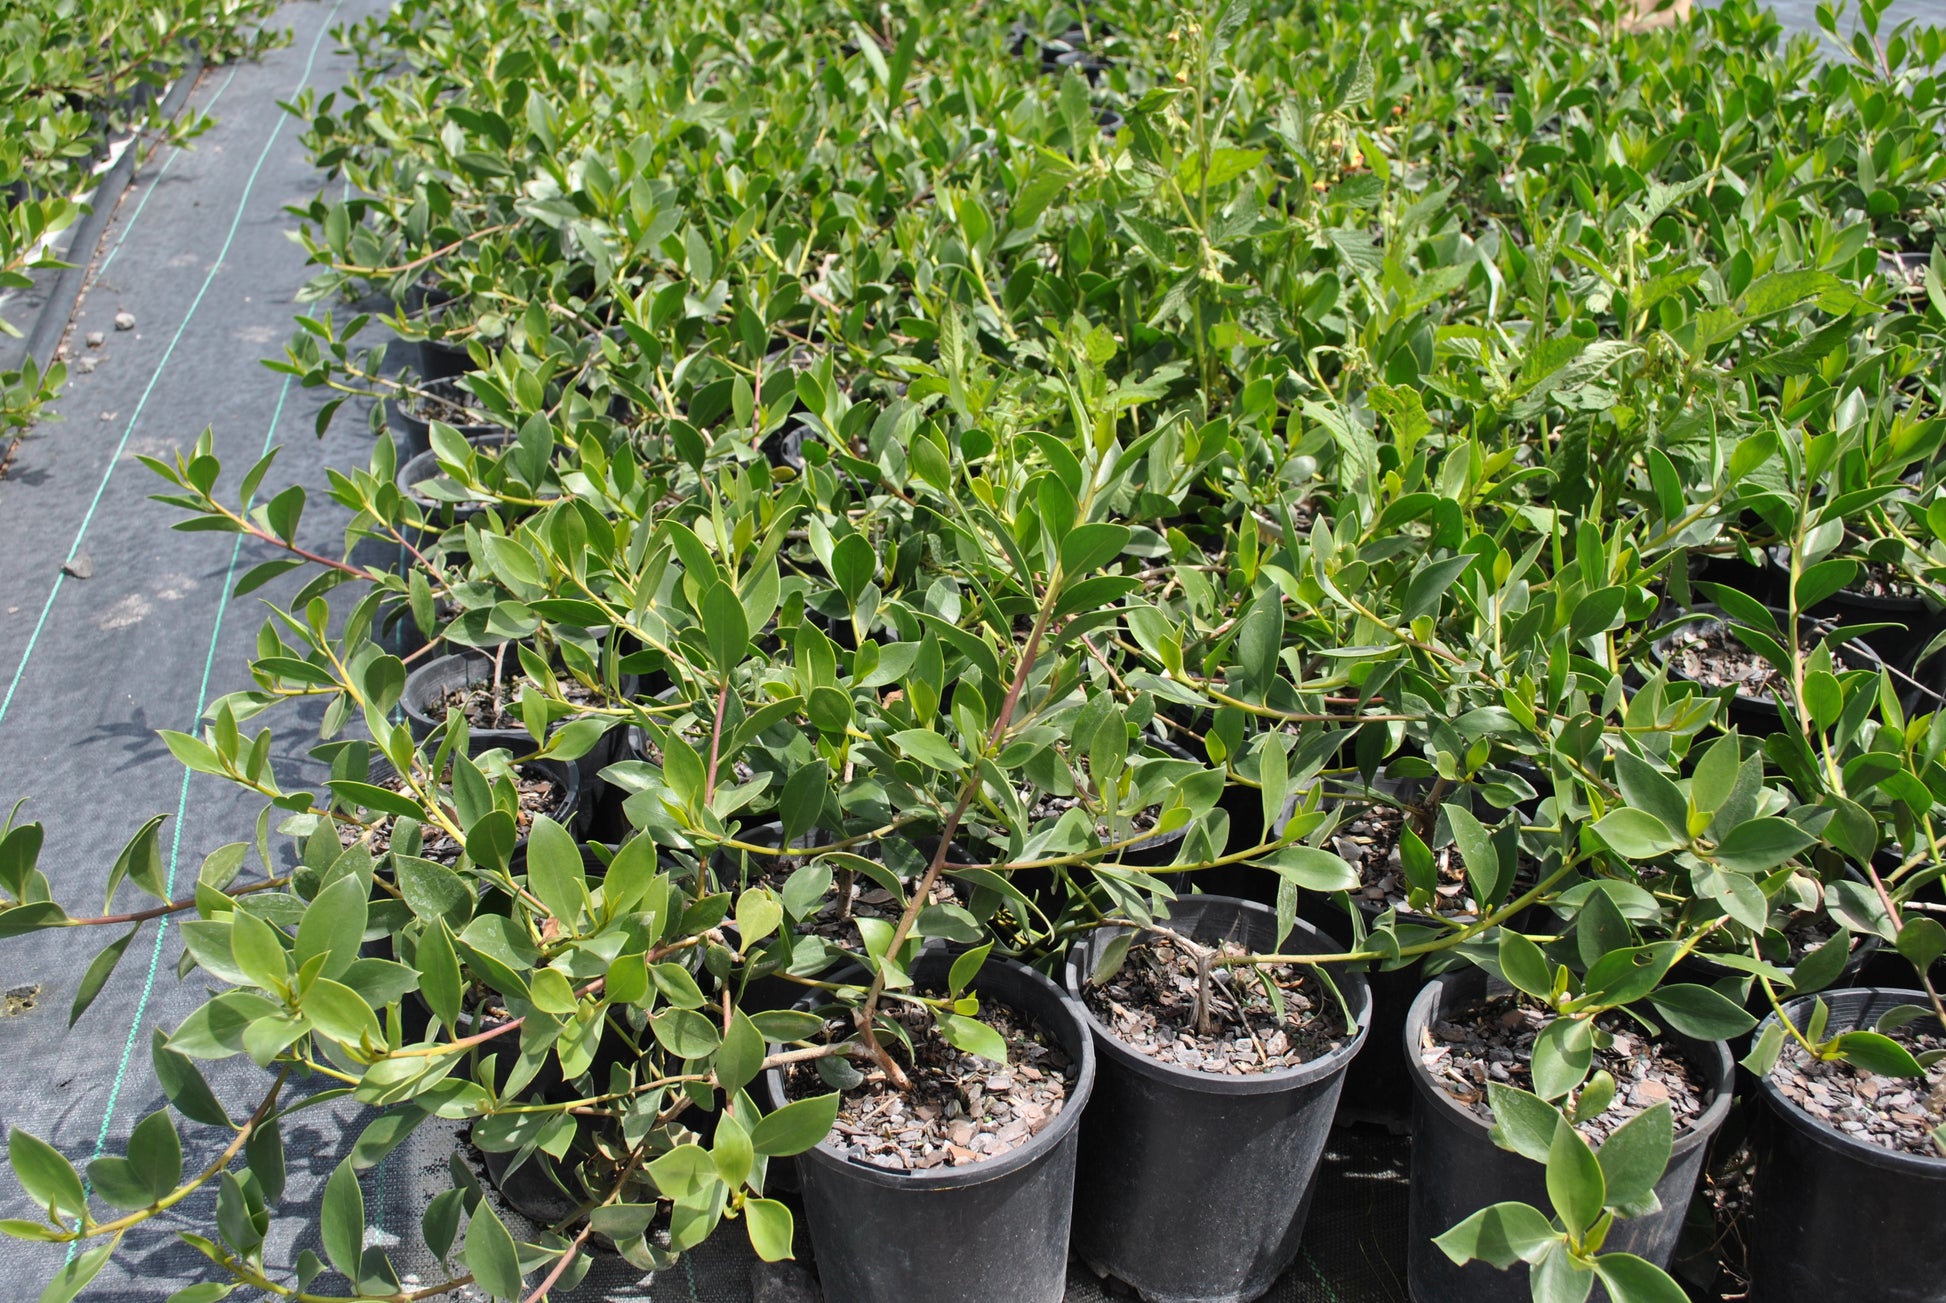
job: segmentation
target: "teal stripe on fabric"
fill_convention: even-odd
[[[119,1098],[152,994],[170,919],[165,915],[158,921],[145,980],[121,1054],[91,1159],[101,1157],[106,1147]],[[231,590],[241,557],[244,536],[238,534],[235,539],[211,633],[191,728],[194,732],[207,704],[209,686]],[[189,795],[191,772],[185,768],[176,812],[164,890],[164,899],[173,899]],[[290,388],[291,377],[285,377],[260,456],[266,454],[273,441]],[[69,1255],[71,1260],[77,1246],[70,1244]]]
[[[134,431],[169,362],[220,269],[235,238],[257,180],[288,118],[281,112],[251,172],[219,253],[149,380],[118,443],[63,562],[73,561]],[[22,656],[0,705],[0,724],[5,718],[66,576],[65,570],[57,573]],[[329,14],[313,42],[298,90],[308,83],[329,22]],[[342,0],[330,11],[334,15],[341,6]]]
[[[92,1157],[100,1157],[105,1150],[130,1063],[152,995],[166,936],[168,919],[165,915],[158,923],[144,984],[123,1046]],[[146,402],[231,247],[256,184],[287,119],[281,114],[253,167],[217,259],[143,393],[142,404]],[[191,728],[196,728],[204,711],[224,617],[241,555],[243,536],[236,537],[219,599]],[[190,773],[186,769],[180,789],[164,896],[173,899],[190,786]],[[139,404],[69,551],[70,560],[85,533],[141,412]],[[0,721],[5,714],[61,583],[58,576],[4,701],[0,701]],[[312,43],[297,89],[308,85],[330,21],[343,4],[338,0],[321,23]],[[271,447],[290,388],[291,378],[286,376],[259,457]],[[75,1258],[79,1243],[69,1243],[66,1258],[71,1262]]]

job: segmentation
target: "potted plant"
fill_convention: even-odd
[[[1124,1281],[1147,1300],[1247,1300],[1263,1294],[1298,1253],[1312,1191],[1311,1175],[1323,1150],[1347,1067],[1366,1039],[1372,1000],[1363,975],[1311,959],[1340,949],[1322,932],[1251,902],[1195,894],[1180,898],[1130,927],[1106,927],[1083,935],[1066,959],[1066,986],[1084,1008],[1100,1066],[1094,1099],[1082,1124],[1074,1240],[1076,1253],[1098,1273]]]

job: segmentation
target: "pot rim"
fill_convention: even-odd
[[[886,1188],[908,1189],[923,1194],[978,1186],[1010,1176],[1050,1158],[1076,1131],[1095,1082],[1097,1064],[1094,1044],[1080,1004],[1065,989],[1032,968],[1008,956],[991,956],[969,989],[977,991],[995,964],[1041,988],[1072,1020],[1080,1050],[1075,1082],[1059,1114],[1040,1132],[1000,1157],[963,1167],[940,1167],[915,1171],[882,1168],[840,1155],[831,1148],[828,1135],[812,1148],[794,1156],[796,1161],[814,1161],[844,1173],[847,1178]],[[767,1114],[786,1101],[782,1067],[770,1067],[762,1075]],[[915,972],[930,962],[944,970],[954,951],[942,942],[928,941],[913,966]],[[864,968],[852,963],[829,975],[842,982],[848,973],[863,977]],[[817,1002],[815,992],[798,1002],[800,1006]],[[777,1053],[781,1048],[772,1042],[766,1052]]]
[[[1676,672],[1670,658],[1671,642],[1683,630],[1679,629],[1664,634],[1650,644],[1651,657],[1667,671],[1671,679],[1692,684],[1705,693],[1715,695],[1725,690],[1721,687],[1711,688],[1697,680]],[[1705,601],[1694,601],[1678,613],[1704,615],[1707,619],[1689,622],[1684,629],[1706,628],[1712,625],[1727,629],[1734,622],[1731,614],[1716,604]],[[1839,644],[1847,654],[1870,664],[1859,664],[1850,668],[1876,670],[1885,664],[1884,659],[1859,637],[1850,637]],[[1760,697],[1747,693],[1739,686],[1732,689],[1735,700],[1759,707],[1773,707],[1779,704],[1775,697]],[[1799,612],[1800,638],[1806,625],[1819,634],[1831,633],[1832,624]],[[1766,603],[1759,603],[1774,616],[1787,618],[1788,612]]]
[[[1677,1034],[1670,1043],[1686,1052],[1692,1066],[1703,1069],[1710,1078],[1711,1101],[1697,1118],[1675,1132],[1671,1157],[1708,1143],[1729,1116],[1734,1100],[1733,1080],[1734,1064],[1723,1041],[1700,1041]],[[1407,1012],[1404,1029],[1405,1055],[1418,1098],[1432,1098],[1483,1133],[1492,1127],[1434,1083],[1418,1050],[1417,1033],[1429,1024],[1431,1007],[1436,998],[1462,981],[1477,980],[1490,987],[1485,970],[1466,968],[1434,976],[1415,996]]]
[[[413,691],[415,684],[423,684],[435,671],[455,661],[466,662],[467,675],[463,681],[467,686],[484,680],[478,671],[491,672],[492,657],[479,648],[460,646],[454,650],[428,660],[410,669],[398,705],[408,717],[436,729],[446,724],[444,715],[433,717],[422,708]],[[487,728],[469,725],[469,736],[516,737],[527,743],[535,745],[524,727]],[[563,716],[552,725],[550,731],[569,721],[586,715],[569,714]],[[623,697],[632,697],[626,686],[636,676],[623,674]],[[515,675],[522,673],[516,656],[511,667]],[[510,644],[525,641],[520,639],[509,639]]]
[[[562,785],[563,793],[552,809],[542,812],[569,828],[579,813],[582,795],[579,773],[575,765],[552,757],[535,757],[513,762],[516,770],[528,767],[545,767],[551,780]],[[368,768],[367,780],[375,786],[382,785],[382,776],[396,776],[397,770],[389,758],[375,753]],[[492,733],[469,733],[469,759],[487,750],[502,749]],[[529,834],[517,832],[516,848],[523,848],[527,843]],[[489,744],[475,745],[475,738]],[[524,732],[520,737],[529,740]]]
[[[1160,1061],[1133,1049],[1100,1020],[1079,994],[1084,978],[1080,970],[1080,951],[1092,944],[1093,937],[1084,937],[1071,945],[1063,965],[1066,992],[1081,1010],[1099,1053],[1112,1057],[1119,1065],[1169,1083],[1173,1088],[1226,1096],[1271,1094],[1294,1090],[1344,1071],[1364,1046],[1372,1021],[1372,997],[1366,975],[1334,965],[1333,978],[1350,1004],[1357,1023],[1356,1032],[1345,1045],[1321,1057],[1274,1071],[1233,1076],[1203,1073]],[[1177,904],[1220,904],[1235,907],[1241,916],[1267,916],[1274,928],[1275,912],[1260,903],[1224,896],[1199,895],[1182,898]],[[1304,941],[1316,947],[1303,953],[1336,953],[1343,948],[1324,931],[1298,918],[1287,945]],[[1099,929],[1095,935],[1114,935],[1132,928]]]
[[[1786,1095],[1768,1072],[1757,1079],[1757,1086],[1772,1115],[1798,1134],[1825,1148],[1867,1166],[1932,1180],[1946,1181],[1946,1156],[1923,1156],[1901,1152],[1855,1137],[1811,1116]],[[1812,993],[1786,1001],[1785,1007],[1794,1017],[1806,1010],[1814,999],[1824,998],[1834,1017],[1839,1015],[1839,1005],[1857,1000],[1861,1008],[1868,1007],[1875,996],[1892,997],[1896,1003],[1924,1003],[1927,998],[1921,991],[1890,987],[1855,987],[1842,990]],[[1778,1022],[1775,1010],[1758,1025],[1757,1036]]]

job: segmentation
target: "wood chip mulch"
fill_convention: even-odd
[[[516,823],[518,837],[526,837],[536,814],[555,814],[560,803],[559,788],[555,781],[541,774],[518,770],[514,773],[519,802]],[[421,823],[421,858],[448,864],[458,861],[461,848],[441,826],[430,822]],[[369,848],[374,856],[386,854],[391,848],[391,835],[396,818],[386,814],[371,825],[367,837]],[[403,780],[395,776],[383,785],[392,791],[406,793],[406,786]]]
[[[916,1063],[905,1063],[903,1047],[890,1047],[910,1077],[911,1091],[900,1092],[880,1071],[872,1070],[862,1084],[844,1093],[828,1143],[846,1157],[895,1171],[969,1166],[997,1158],[1027,1143],[1061,1114],[1078,1072],[1071,1059],[1034,1019],[997,999],[982,998],[978,1020],[995,1029],[1007,1044],[1008,1062],[1003,1065],[956,1049],[939,1036],[928,1013],[906,1006],[890,1011],[905,1024],[917,1050]],[[786,1079],[792,1099],[823,1094],[830,1090],[812,1064],[794,1064]],[[847,1034],[849,1020],[829,1024],[833,1037]]]
[[[1900,1152],[1934,1158],[1946,1157],[1930,1133],[1946,1122],[1946,1058],[1931,1064],[1924,1079],[1886,1076],[1840,1062],[1816,1061],[1795,1040],[1788,1042],[1770,1076],[1786,1096],[1807,1114],[1854,1138]],[[1889,1034],[1915,1055],[1946,1048],[1946,1035],[1913,1024]]]
[[[1489,1081],[1533,1091],[1531,1064],[1534,1041],[1553,1016],[1510,997],[1500,997],[1437,1022],[1422,1033],[1420,1055],[1436,1084],[1485,1122],[1493,1122],[1486,1086]],[[1610,1015],[1598,1023],[1615,1038],[1611,1047],[1595,1050],[1593,1070],[1605,1069],[1615,1078],[1617,1089],[1612,1103],[1601,1113],[1577,1123],[1578,1131],[1596,1145],[1629,1119],[1659,1103],[1670,1103],[1677,1134],[1702,1115],[1710,1101],[1702,1078],[1675,1049],[1647,1037],[1637,1025]]]
[[[1712,690],[1733,687],[1739,695],[1758,702],[1772,702],[1789,697],[1788,680],[1765,659],[1742,644],[1723,623],[1711,623],[1687,627],[1673,635],[1667,646],[1667,659],[1671,673]],[[1832,649],[1833,668],[1839,671],[1863,668],[1862,663],[1839,646]],[[1800,640],[1800,650],[1807,655],[1816,647],[1816,639]]]
[[[1196,960],[1169,938],[1154,938],[1133,944],[1120,970],[1101,985],[1090,981],[1082,989],[1085,1003],[1122,1043],[1142,1054],[1179,1068],[1216,1075],[1250,1075],[1292,1068],[1342,1049],[1351,1039],[1336,999],[1309,970],[1300,965],[1217,968],[1211,974],[1214,1035],[1200,1034],[1195,1028]],[[1258,975],[1275,982],[1285,1007],[1280,1018]],[[1226,942],[1223,954],[1246,954],[1242,947]]]

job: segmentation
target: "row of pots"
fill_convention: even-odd
[[[974,989],[1034,1016],[1080,1068],[1066,1108],[1046,1129],[1003,1157],[968,1167],[899,1172],[859,1163],[827,1142],[797,1159],[797,1174],[827,1298],[906,1301],[952,1279],[962,1301],[1061,1299],[1070,1250],[1099,1274],[1119,1278],[1151,1301],[1248,1300],[1265,1293],[1298,1253],[1318,1163],[1351,1065],[1367,1042],[1374,1001],[1363,974],[1333,973],[1361,1030],[1340,1050],[1290,1069],[1238,1077],[1195,1072],[1137,1053],[1114,1035],[1078,997],[1109,932],[1097,932],[1073,947],[1060,986],[1016,961],[989,960]],[[1834,1289],[1861,1298],[1906,1301],[1946,1299],[1946,1284],[1927,1264],[1946,1190],[1946,1161],[1893,1153],[1810,1118],[1766,1079],[1755,1087],[1765,1106],[1758,1133],[1757,1224],[1751,1255],[1758,1297],[1775,1303],[1824,1302]],[[1415,1303],[1468,1303],[1526,1296],[1522,1268],[1506,1274],[1480,1263],[1456,1267],[1431,1240],[1485,1205],[1512,1199],[1547,1206],[1543,1168],[1494,1146],[1485,1124],[1437,1085],[1415,1051],[1427,1027],[1488,997],[1487,975],[1471,969],[1434,979],[1413,1000],[1401,1032],[1414,1087],[1408,1271]],[[1661,1212],[1617,1223],[1605,1246],[1668,1264],[1712,1138],[1732,1109],[1732,1062],[1724,1045],[1671,1038],[1705,1088],[1706,1112],[1679,1136],[1658,1192]],[[1177,901],[1172,926],[1206,942],[1238,935],[1259,949],[1274,943],[1274,914],[1253,902],[1197,895]],[[1867,1025],[1886,1009],[1919,997],[1900,991],[1854,990],[1828,995],[1834,1027]],[[1302,921],[1286,950],[1330,954],[1342,947]],[[943,982],[950,953],[927,951],[912,974],[921,986]],[[772,1069],[763,1082],[770,1108],[785,1102],[782,1071]]]

